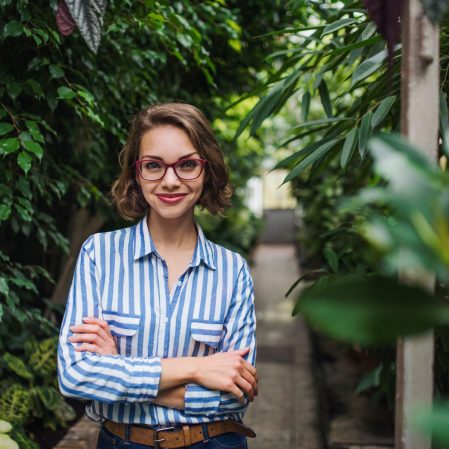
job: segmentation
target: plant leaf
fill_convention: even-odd
[[[364,115],[360,128],[359,139],[359,154],[363,161],[366,152],[367,146],[367,141],[369,136],[371,132],[371,124],[372,114],[373,113],[369,112]]]
[[[320,286],[312,286],[302,291],[293,313],[301,312],[313,326],[331,336],[342,340],[365,345],[374,345],[392,343],[399,337],[421,333],[435,326],[449,323],[449,309],[427,292],[417,287],[402,285],[395,279],[376,277],[347,276],[346,278],[339,278]]]
[[[331,23],[325,27],[321,36],[322,37],[327,34],[332,33],[351,24],[356,23],[358,23],[358,20],[354,19],[346,18],[344,18]]]
[[[16,151],[20,148],[20,142],[18,138],[14,137],[15,138],[11,138],[5,139],[0,141],[0,154],[4,153],[5,154],[9,154]]]
[[[95,53],[97,53],[101,38],[101,31],[103,23],[104,14],[106,9],[106,0],[65,0],[69,11],[88,47]]]
[[[310,165],[327,154],[335,145],[342,138],[335,138],[319,147],[306,157],[297,165],[294,168],[287,176],[282,183],[284,184],[288,182],[298,176],[302,172]]]
[[[349,132],[347,136],[341,153],[340,162],[341,166],[344,170],[351,159],[355,149],[357,143],[359,132],[357,126]]]
[[[360,81],[366,78],[372,74],[379,69],[384,61],[387,53],[383,50],[366,60],[361,63],[355,70],[352,77],[351,87]]]
[[[32,373],[28,369],[23,361],[19,358],[7,352],[3,355],[3,359],[9,369],[21,377],[25,379],[30,380],[34,377]]]
[[[25,173],[26,175],[31,168],[31,164],[32,158],[27,152],[23,151],[19,153],[18,158],[18,165],[22,168]]]
[[[306,122],[310,107],[311,95],[309,91],[307,91],[303,94],[301,102],[301,117],[303,122]]]
[[[373,114],[371,122],[372,129],[375,129],[385,118],[396,100],[396,96],[392,96],[386,97],[379,105],[376,109],[376,110]]]
[[[322,104],[326,114],[328,118],[333,117],[333,115],[332,106],[328,89],[327,84],[324,80],[322,80],[318,88]]]
[[[30,152],[36,155],[40,161],[41,159],[44,151],[41,145],[38,143],[32,140],[26,140],[22,142],[23,146]]]
[[[11,124],[7,123],[0,123],[0,135],[3,135],[8,133],[14,129],[14,128]]]

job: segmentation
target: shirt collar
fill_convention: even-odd
[[[155,245],[150,235],[147,223],[147,218],[146,216],[134,226],[134,261],[149,254],[157,252]],[[197,243],[195,249],[191,264],[191,266],[197,266],[202,262],[210,268],[214,270],[216,269],[214,258],[214,251],[211,242],[206,238],[202,229],[196,221],[195,224],[198,235]]]

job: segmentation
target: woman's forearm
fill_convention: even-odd
[[[182,410],[185,408],[185,385],[180,385],[182,386],[175,387],[165,390],[159,390],[157,397],[154,399],[153,403],[159,405],[166,407],[171,408]]]
[[[161,367],[162,371],[160,379],[159,388],[160,391],[167,390],[196,381],[197,375],[197,370],[195,361],[195,357],[180,357],[176,358],[169,358],[161,359]]]

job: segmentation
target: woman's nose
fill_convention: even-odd
[[[174,167],[168,167],[164,177],[162,180],[162,183],[167,186],[176,186],[180,184],[180,181],[173,168]]]

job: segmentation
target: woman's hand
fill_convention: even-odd
[[[98,354],[107,355],[114,355],[118,354],[115,338],[112,336],[107,322],[101,319],[92,317],[84,318],[82,319],[85,324],[72,326],[69,328],[75,335],[68,338],[70,342],[75,343],[82,343],[82,344],[75,346],[75,350],[80,352],[85,351],[93,352]]]
[[[194,358],[196,366],[196,383],[208,388],[228,392],[238,398],[241,403],[244,399],[244,392],[246,393],[250,402],[254,400],[254,396],[258,394],[258,378],[256,369],[242,357],[249,352],[250,348],[241,349],[218,353],[208,356]]]

